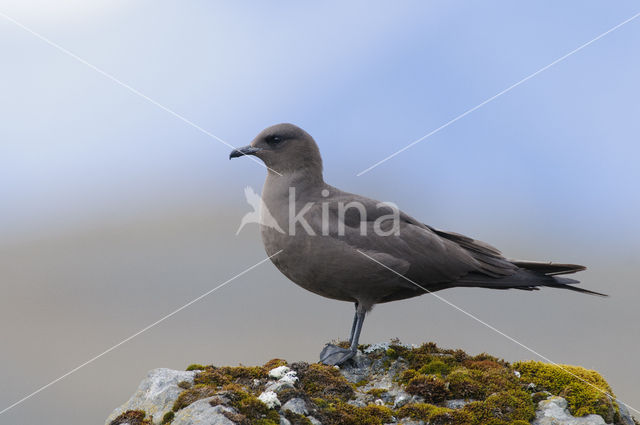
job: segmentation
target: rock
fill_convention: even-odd
[[[363,354],[362,352],[358,351],[354,357],[339,368],[341,373],[350,383],[357,383],[363,380],[371,374],[371,367],[373,362],[369,356]]]
[[[279,393],[284,390],[287,389],[294,388],[294,384],[290,382],[282,381],[273,381],[275,382],[270,382],[266,387],[266,391],[272,392],[275,393]]]
[[[623,425],[635,425],[635,423],[627,407],[624,403],[619,400],[616,400],[616,404],[618,405],[620,411],[621,421]]]
[[[286,366],[280,366],[280,367],[273,369],[268,373],[271,378],[279,379],[277,381],[268,383],[265,391],[270,391],[276,393],[278,393],[286,389],[294,388],[295,384],[298,380],[297,373]]]
[[[536,413],[536,418],[533,422],[533,425],[605,425],[605,421],[601,416],[593,414],[581,417],[574,417],[569,413],[567,401],[563,397],[554,396],[546,400],[540,401]]]
[[[144,411],[151,416],[154,424],[160,423],[164,415],[172,409],[173,404],[179,395],[184,389],[178,386],[178,383],[185,382],[192,384],[196,371],[179,371],[163,368],[151,370],[139,385],[137,390],[131,398],[124,404],[113,411],[106,421],[106,425],[108,425],[117,417],[124,412],[132,410]]]
[[[403,425],[425,425],[425,422],[420,420],[404,419],[403,419],[401,423]]]
[[[374,353],[378,351],[385,351],[389,349],[390,347],[390,343],[386,342],[388,343],[378,343],[372,344],[368,346],[364,349],[364,354],[369,354]]]
[[[470,403],[473,400],[456,399],[452,399],[454,400],[449,400],[445,401],[445,406],[450,409],[459,409],[463,408],[466,404]]]
[[[270,361],[264,366],[205,367],[201,370],[187,372],[159,369],[149,372],[129,401],[114,411],[107,420],[107,424],[134,425],[148,424],[160,425],[166,413],[171,412],[174,404],[178,410],[173,415],[172,425],[225,425],[262,423],[286,425],[336,423],[337,418],[344,417],[347,423],[379,423],[382,419],[385,425],[414,425],[460,423],[468,419],[472,423],[486,423],[488,414],[503,423],[512,423],[527,419],[535,425],[604,425],[607,420],[612,421],[615,400],[611,400],[611,413],[602,417],[594,414],[575,418],[570,412],[603,412],[600,395],[585,390],[585,379],[592,380],[608,392],[613,391],[597,372],[566,365],[582,379],[569,382],[566,377],[556,385],[553,365],[530,361],[510,364],[486,354],[471,356],[459,350],[444,350],[431,343],[412,348],[395,343],[370,346],[340,367],[300,362],[274,368],[270,365],[284,364],[282,360]],[[615,425],[635,425],[627,407],[618,401],[620,416]],[[430,382],[437,380],[445,391],[435,392],[430,386],[418,385],[426,380]],[[478,385],[491,385],[495,390],[483,392]],[[571,407],[562,396],[570,393]],[[567,391],[582,391],[582,396],[578,397]],[[437,408],[426,406],[419,403],[437,404]],[[199,386],[192,384],[197,373]],[[467,406],[472,401],[475,407]]]
[[[234,409],[221,405],[211,406],[210,402],[214,397],[199,400],[180,410],[176,413],[171,425],[236,425],[224,413],[232,414],[236,413]]]
[[[405,405],[410,402],[411,398],[410,394],[404,393],[399,395],[395,398],[395,400],[393,406],[395,408],[399,408]]]
[[[306,415],[309,413],[306,404],[304,400],[300,398],[293,398],[286,402],[282,407],[281,411],[290,411],[296,414],[301,415]]]
[[[312,416],[308,416],[307,418],[312,424],[313,425],[322,425],[322,421],[321,423],[319,420]]]
[[[291,425],[291,422],[283,416],[280,416],[280,425]]]

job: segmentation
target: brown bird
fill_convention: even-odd
[[[325,364],[341,364],[355,355],[365,315],[375,304],[404,299],[452,287],[478,287],[496,289],[536,290],[540,287],[554,287],[595,295],[603,294],[571,286],[579,281],[557,276],[585,270],[581,265],[508,260],[495,248],[483,242],[455,233],[435,229],[402,212],[392,205],[340,190],[324,182],[321,156],[315,140],[302,129],[292,124],[279,124],[263,130],[248,146],[231,151],[230,158],[253,155],[262,160],[269,169],[262,194],[263,214],[270,214],[271,223],[274,218],[278,226],[262,221],[261,233],[266,252],[280,271],[299,286],[324,297],[355,303],[356,310],[348,350],[329,343],[321,352],[320,359]]]

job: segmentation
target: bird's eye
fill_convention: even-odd
[[[283,139],[279,136],[271,135],[273,136],[268,136],[266,141],[270,144],[277,144],[281,142],[282,140]]]

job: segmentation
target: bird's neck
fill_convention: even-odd
[[[326,185],[323,179],[322,170],[312,170],[306,168],[278,174],[270,170],[267,175],[263,193],[263,198],[268,198],[273,200],[289,199],[290,189],[294,188],[296,193],[300,194],[307,193],[319,193]]]

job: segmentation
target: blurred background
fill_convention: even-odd
[[[121,1],[40,1],[0,0],[0,11],[237,147],[248,143],[263,127],[280,122],[295,122],[315,137],[324,156],[326,181],[343,189],[398,204],[404,211],[434,226],[467,234],[498,246],[508,257],[581,263],[590,268],[579,275],[584,287],[612,295],[606,299],[557,290],[496,292],[478,289],[450,290],[439,294],[558,363],[576,364],[602,372],[620,398],[639,410],[640,293],[635,272],[640,261],[639,135],[640,131],[640,19],[626,25],[361,177],[357,173],[640,11],[636,1],[507,1],[301,2]],[[257,225],[249,225],[235,237],[242,216],[252,209],[245,203],[244,186],[261,189],[266,169],[249,160],[229,162],[229,148],[65,54],[0,15],[0,335],[0,411],[158,319],[265,258]],[[101,424],[112,410],[128,399],[149,368],[184,368],[191,363],[260,364],[274,357],[315,362],[325,341],[347,337],[353,306],[304,292],[267,263],[0,416],[0,424]],[[440,346],[494,354],[510,361],[537,357],[431,296],[378,306],[366,321],[361,343],[384,342],[396,336],[406,343],[437,342]]]

